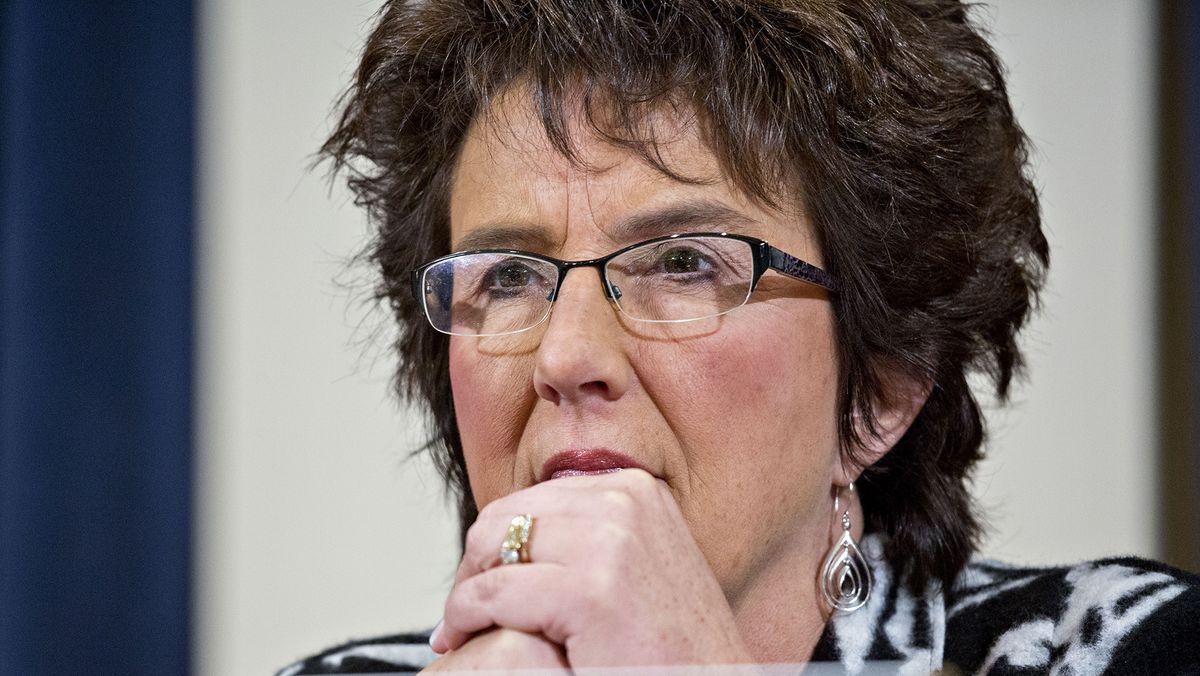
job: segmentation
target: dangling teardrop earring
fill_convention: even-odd
[[[842,533],[825,558],[820,579],[820,587],[825,600],[834,611],[851,612],[862,607],[869,600],[873,583],[869,564],[859,548],[851,533],[850,504],[840,514]],[[834,492],[834,512],[836,518],[840,509],[839,490]],[[848,489],[853,493],[854,487],[851,482]]]

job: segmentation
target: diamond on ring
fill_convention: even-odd
[[[526,563],[530,561],[528,545],[531,527],[535,518],[529,514],[522,514],[514,517],[509,526],[505,539],[500,548],[500,557],[502,564]]]

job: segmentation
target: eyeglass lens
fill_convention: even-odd
[[[607,262],[606,273],[613,297],[621,312],[633,319],[656,322],[680,322],[717,316],[744,304],[750,295],[754,270],[753,251],[748,243],[736,239],[717,237],[690,237],[651,242],[624,252]],[[544,321],[550,312],[558,282],[559,269],[553,263],[534,257],[508,253],[475,253],[444,259],[426,270],[423,281],[425,309],[431,323],[438,331],[459,335],[496,335],[526,330]]]

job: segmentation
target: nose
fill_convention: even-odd
[[[616,317],[615,308],[607,301],[599,282],[599,271],[587,267],[573,270],[564,278],[538,349],[534,375],[534,386],[538,396],[553,403],[585,403],[589,398],[601,401],[618,399],[627,391],[631,377],[631,366],[622,344],[622,330]]]

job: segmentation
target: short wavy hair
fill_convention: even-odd
[[[433,436],[427,447],[458,504],[463,535],[476,516],[455,417],[448,371],[448,338],[430,328],[410,290],[410,270],[449,251],[448,194],[458,152],[470,125],[497,97],[518,84],[526,89],[550,140],[563,155],[578,162],[569,117],[581,110],[591,130],[674,176],[658,155],[645,115],[659,106],[688,106],[697,116],[703,138],[731,179],[747,194],[770,204],[791,195],[807,207],[826,265],[842,285],[832,298],[839,355],[839,428],[844,451],[852,461],[860,429],[854,414],[888,398],[887,375],[899,371],[933,385],[925,405],[898,444],[858,480],[868,531],[886,533],[885,557],[916,586],[955,578],[978,544],[982,525],[967,488],[971,470],[982,455],[985,423],[967,376],[982,372],[1002,402],[1022,364],[1015,336],[1035,306],[1049,257],[1027,161],[1028,143],[1008,101],[1002,66],[969,7],[955,0],[391,0],[380,11],[352,84],[339,103],[340,119],[321,151],[367,209],[375,232],[365,256],[379,271],[376,293],[398,320],[396,391],[428,412]],[[867,414],[866,434],[877,429]]]

